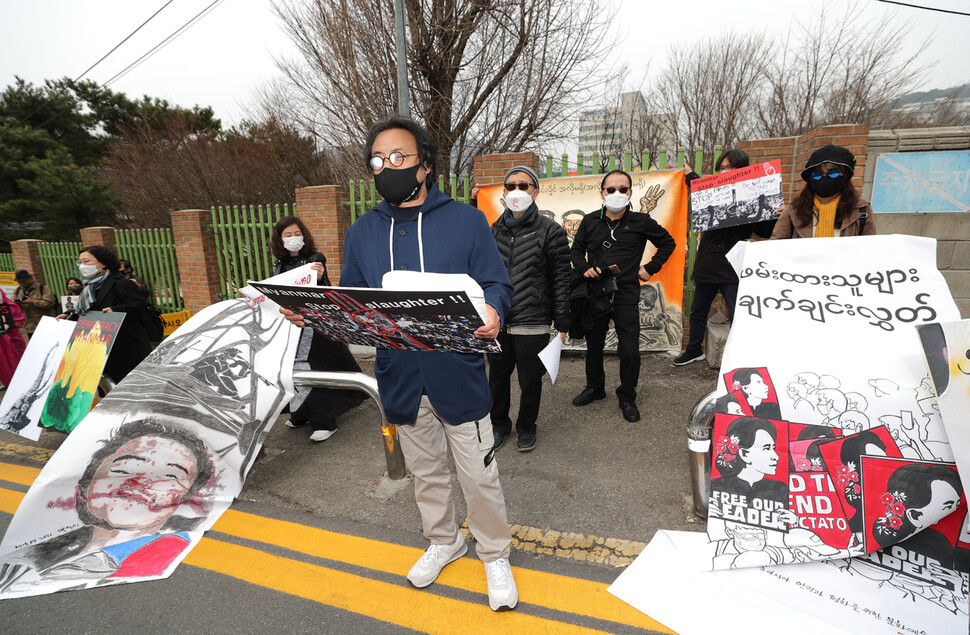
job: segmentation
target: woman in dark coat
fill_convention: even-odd
[[[125,279],[119,271],[120,264],[116,255],[110,248],[100,245],[84,247],[78,255],[77,265],[85,285],[72,312],[58,316],[77,321],[80,316],[93,312],[124,312],[126,316],[117,334],[103,372],[118,383],[132,370],[152,351],[144,321],[148,318],[147,303],[135,284]]]
[[[290,405],[291,418],[286,422],[289,427],[301,427],[309,423],[314,431],[309,438],[317,442],[327,440],[337,429],[336,417],[366,400],[366,394],[354,390],[321,388],[299,389]],[[327,274],[325,256],[316,250],[312,236],[304,224],[296,216],[286,216],[274,226],[272,238],[272,249],[275,259],[274,276],[312,262],[317,275],[317,284],[325,286],[332,286]],[[327,338],[310,329],[304,329],[299,343],[296,360],[296,368],[303,364],[311,370],[333,372],[361,372],[361,369],[345,344]]]

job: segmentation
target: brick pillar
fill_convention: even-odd
[[[186,310],[198,311],[220,300],[218,294],[222,291],[218,267],[215,261],[216,246],[214,237],[210,227],[211,219],[211,210],[189,209],[172,212],[171,216],[181,290]]]
[[[39,255],[38,245],[46,241],[34,239],[23,239],[11,242],[12,251],[14,258],[15,270],[24,269],[31,273],[36,280],[40,283],[46,283]]]
[[[530,167],[538,173],[540,164],[538,155],[531,152],[514,153],[481,155],[474,157],[474,186],[483,186],[503,183],[505,174],[513,167],[517,165],[524,165]]]
[[[115,246],[115,228],[104,226],[82,228],[80,231],[82,246],[102,245],[113,250]]]
[[[344,236],[350,225],[350,211],[342,203],[347,199],[347,190],[346,186],[322,185],[297,188],[295,194],[299,218],[305,223],[314,239],[317,250],[326,255],[328,274],[333,285],[339,284],[342,261]]]

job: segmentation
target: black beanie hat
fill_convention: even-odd
[[[808,183],[811,171],[823,163],[827,162],[839,165],[848,168],[850,178],[856,165],[856,161],[854,155],[846,148],[830,144],[818,149],[813,152],[801,174],[802,179]]]

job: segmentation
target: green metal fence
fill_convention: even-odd
[[[296,206],[278,205],[239,206],[211,208],[212,218],[212,227],[216,244],[216,259],[220,276],[220,299],[240,297],[237,288],[245,286],[251,280],[260,280],[272,275],[271,235],[274,225],[285,216],[297,214]],[[200,259],[208,256],[200,253]]]
[[[162,313],[178,312],[184,310],[184,304],[181,295],[174,240],[170,229],[132,229],[132,230],[115,230],[115,249],[119,257],[130,262],[135,274],[143,279],[149,287],[150,299]]]
[[[6,272],[10,272],[15,271],[14,258],[12,253],[0,253],[0,271]]]
[[[67,294],[67,277],[80,277],[76,265],[78,255],[82,247],[82,242],[45,242],[37,245],[45,282],[55,293],[58,298]]]
[[[355,222],[357,218],[382,200],[377,193],[373,180],[352,181],[349,184],[349,199],[342,204],[349,208],[351,223]],[[452,174],[447,181],[443,175],[438,176],[438,187],[453,199],[465,203],[469,203],[471,190],[469,176],[465,174],[460,176]]]

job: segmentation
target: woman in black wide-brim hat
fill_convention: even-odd
[[[869,202],[861,199],[851,181],[856,164],[855,157],[847,148],[832,145],[827,145],[813,152],[801,174],[806,185],[793,202],[782,210],[771,237],[773,239],[872,235],[876,233]]]

